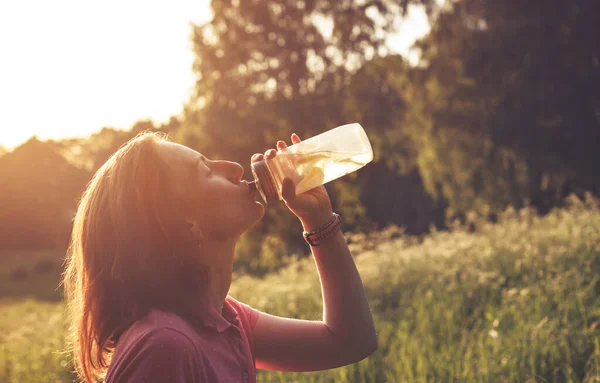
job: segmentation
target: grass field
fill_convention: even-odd
[[[496,224],[477,223],[475,233],[458,226],[450,232],[433,233],[422,239],[395,236],[386,231],[370,237],[352,236],[352,247],[371,302],[381,347],[374,355],[355,365],[319,373],[286,373],[260,372],[258,381],[338,382],[600,382],[600,213],[597,202],[572,200],[569,206],[540,218],[528,210],[506,212]],[[63,304],[45,299],[43,294],[33,294],[36,298],[1,298],[0,303],[0,382],[71,382],[69,357],[59,352],[64,344]],[[322,310],[318,278],[311,258],[295,261],[289,266],[260,280],[245,276],[235,279],[230,295],[259,309],[275,314],[307,319],[318,319]]]

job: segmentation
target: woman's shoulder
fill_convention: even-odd
[[[126,349],[138,347],[150,347],[155,344],[173,344],[181,346],[193,346],[195,333],[194,329],[182,318],[176,314],[159,310],[153,310],[142,318],[133,323],[120,338],[118,342],[117,348]]]
[[[156,330],[161,329],[165,329],[174,330],[188,335],[194,332],[193,327],[185,320],[180,316],[174,313],[169,312],[160,310],[152,310],[147,317],[148,324],[149,328]]]
[[[201,358],[186,322],[177,315],[160,311],[151,313],[142,319],[137,321],[126,331],[118,342],[108,370],[106,382],[117,381],[141,380],[182,382],[189,381],[189,377],[197,375]]]
[[[150,349],[153,351],[159,351],[166,356],[174,352],[178,354],[183,354],[190,355],[197,354],[197,350],[191,337],[183,331],[176,328],[167,326],[168,327],[158,327],[147,333],[143,341],[139,342],[143,345],[143,348]]]
[[[238,314],[243,322],[246,322],[251,330],[255,325],[259,315],[259,311],[258,311],[247,304],[243,303],[228,295],[226,299],[226,303],[228,303]]]
[[[178,333],[184,336],[191,338],[194,333],[194,330],[190,324],[177,314],[160,310],[153,310],[147,315],[134,323],[129,330],[133,330],[141,335],[151,335],[155,333]]]

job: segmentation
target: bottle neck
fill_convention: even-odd
[[[253,191],[257,191],[257,182],[255,179],[254,181],[248,182],[248,185],[250,189],[250,191],[255,192]]]

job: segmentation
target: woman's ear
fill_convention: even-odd
[[[198,247],[202,247],[203,239],[204,241],[203,235],[196,220],[190,219],[186,219],[185,222],[191,235],[196,239],[198,246]]]

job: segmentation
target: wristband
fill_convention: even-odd
[[[332,218],[329,223],[322,228],[309,232],[304,231],[303,236],[306,242],[311,246],[318,246],[326,239],[339,231],[343,225],[343,221],[340,215],[334,212]]]

